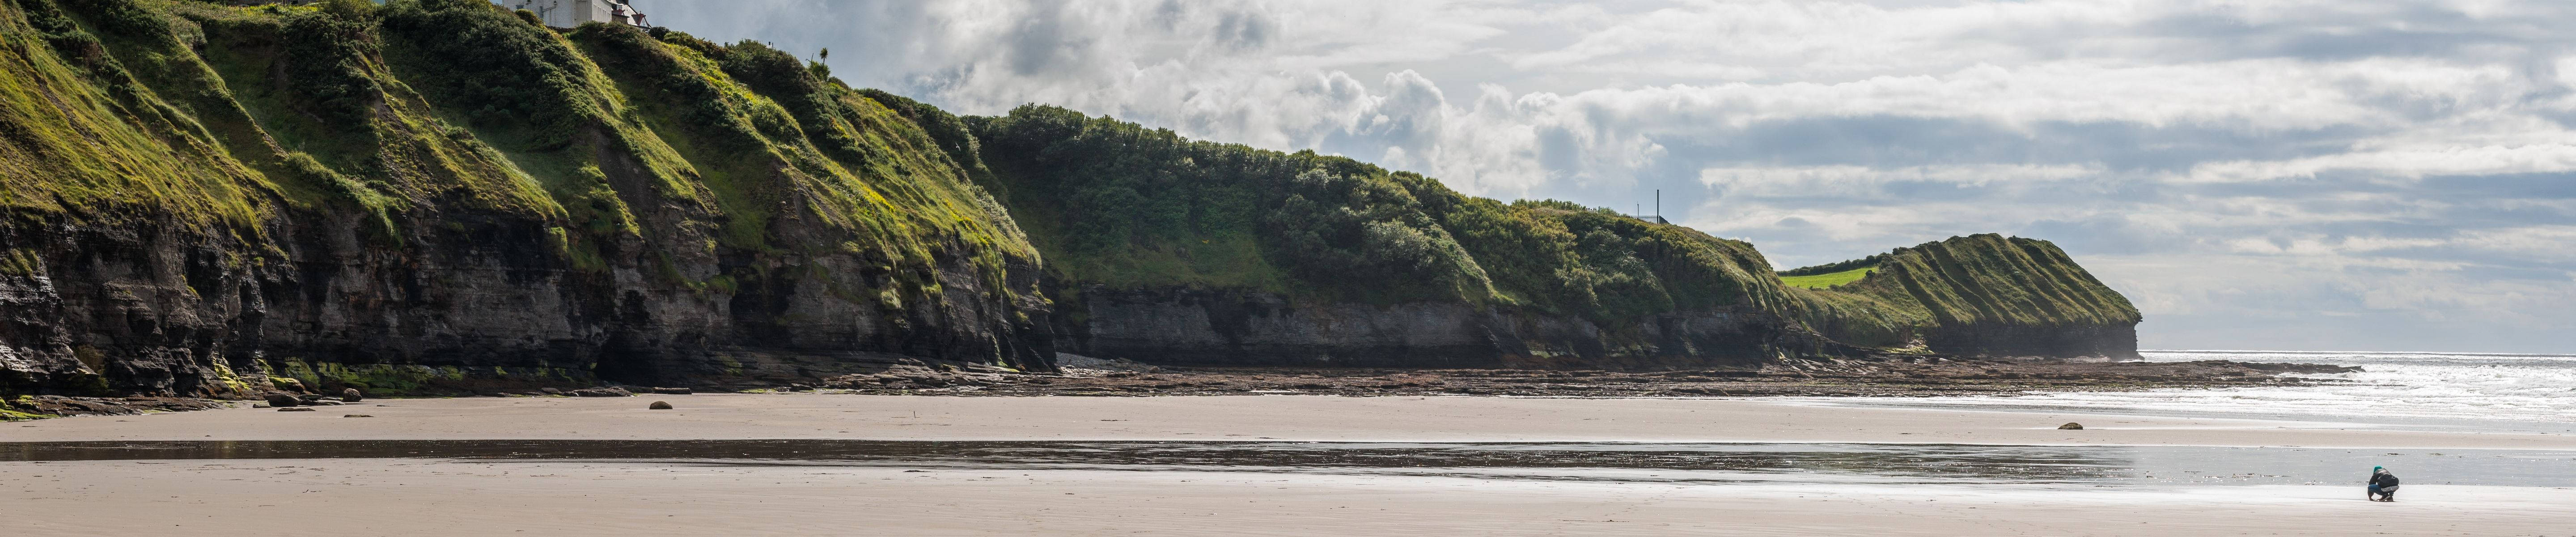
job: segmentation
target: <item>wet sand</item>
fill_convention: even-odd
[[[770,395],[692,395],[603,398],[531,397],[379,400],[301,412],[240,408],[133,416],[95,416],[0,424],[0,441],[465,439],[685,439],[826,438],[896,440],[1238,440],[1477,442],[1616,441],[1665,442],[1783,442],[2267,446],[2463,449],[2475,448],[2576,450],[2576,435],[2404,431],[2359,424],[2221,419],[2189,419],[2052,413],[1822,406],[1772,399],[1592,399],[1460,397],[1348,397],[1314,396],[976,398],[821,394]],[[676,410],[646,410],[656,400],[673,402]],[[2056,430],[2069,421],[2084,423],[2085,431]]]
[[[21,535],[73,536],[322,534],[327,535],[1641,535],[2562,535],[2576,523],[2576,489],[2409,486],[2411,499],[2397,503],[2362,502],[2346,487],[2242,487],[2133,491],[2084,491],[2018,486],[1952,487],[1841,485],[1765,486],[1526,482],[1456,478],[1057,470],[929,470],[755,466],[678,466],[606,463],[434,462],[381,460],[319,460],[21,463],[0,465],[0,500]]]
[[[2412,475],[2401,503],[2363,502],[2356,487],[2331,485],[2143,486],[1971,484],[1895,485],[1835,481],[1748,483],[1579,482],[1443,476],[1073,469],[985,469],[662,463],[622,461],[503,461],[415,459],[267,459],[0,462],[0,500],[15,535],[262,535],[293,533],[388,535],[745,535],[802,534],[962,535],[1309,535],[1462,534],[1537,535],[2563,535],[2576,524],[2576,488],[2441,485],[2432,476]],[[0,424],[0,441],[193,440],[495,439],[1251,440],[1466,442],[1603,441],[2173,445],[2572,450],[2576,441],[2565,435],[2401,431],[2336,424],[1798,405],[1776,400],[1664,399],[1526,399],[1471,397],[1119,397],[966,398],[836,395],[698,395],[624,398],[489,398],[390,400],[293,413],[251,408]],[[677,410],[645,410],[653,400],[671,401]],[[2084,422],[2088,430],[2056,431],[2067,420]]]

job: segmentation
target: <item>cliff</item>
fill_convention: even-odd
[[[1881,268],[1848,290],[1812,290],[1786,285],[1751,245],[1562,201],[1505,202],[1462,195],[1421,176],[1311,152],[1287,153],[1183,139],[1173,133],[1047,106],[1025,106],[1004,117],[968,118],[986,166],[975,175],[1011,207],[1049,261],[1050,292],[1060,307],[1057,344],[1068,352],[1169,364],[1603,368],[1752,367],[1780,358],[1849,356],[1876,347],[1926,346],[1940,353],[2028,356],[2134,356],[2135,309],[2046,242],[1984,235],[1930,244],[1843,265],[1840,269]]]
[[[2135,326],[2143,317],[2127,299],[2095,278],[2055,245],[2041,240],[1983,234],[1921,244],[1864,259],[1790,271],[1796,273],[1872,269],[1855,281],[1820,289],[1797,289],[1805,303],[1804,321],[1836,340],[1867,346],[1898,347],[1916,346],[1937,352],[1978,355],[2136,358]]]
[[[304,7],[237,7],[182,0],[0,0],[0,394],[240,396],[287,384],[391,395],[614,383],[760,387],[902,365],[1047,370],[1060,350],[1170,364],[1599,368],[1751,368],[1793,357],[1836,357],[1911,347],[1957,353],[2061,356],[2133,353],[2134,309],[2047,243],[1979,235],[1851,262],[1876,268],[1869,276],[1823,290],[1787,285],[1752,245],[1560,201],[1505,202],[1462,195],[1429,178],[1338,157],[1212,143],[1054,107],[1027,106],[1000,117],[960,117],[896,95],[847,87],[825,68],[753,41],[721,46],[678,32],[596,24],[559,32],[481,0],[334,0]]]
[[[920,127],[796,58],[753,42],[723,47],[675,33],[594,24],[560,35],[480,0],[435,0],[250,8],[149,0],[0,0],[0,232],[0,392],[234,395],[265,389],[275,376],[396,393],[599,381],[758,385],[923,360],[1031,369],[1051,368],[1038,258],[1011,220]]]

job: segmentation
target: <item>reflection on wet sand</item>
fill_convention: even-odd
[[[2527,486],[2576,486],[2576,453],[2486,450],[2450,454],[2369,450],[2147,446],[2011,446],[1920,444],[1721,443],[1477,443],[939,441],[783,440],[333,440],[323,441],[0,442],[0,461],[379,458],[506,460],[586,460],[711,465],[801,465],[1029,469],[1172,470],[1475,476],[1489,478],[1641,482],[1756,482],[1760,481],[1977,484],[1982,483],[2250,484],[2337,483],[2348,468],[2395,462],[2442,483]]]

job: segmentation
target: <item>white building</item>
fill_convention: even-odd
[[[629,0],[495,0],[508,7],[536,12],[546,26],[560,28],[574,27],[586,22],[598,22],[648,27],[645,15],[634,8]]]

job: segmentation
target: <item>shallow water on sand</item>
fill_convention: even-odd
[[[2307,386],[2263,386],[2205,389],[2170,389],[2127,392],[2032,393],[2019,396],[1930,398],[1898,401],[1834,400],[1836,404],[1854,404],[1945,408],[1989,408],[2028,411],[2080,411],[2157,416],[2251,418],[2374,424],[2424,430],[2467,430],[2505,432],[2576,433],[2576,356],[2405,352],[2158,351],[2140,351],[2148,362],[2215,360],[2338,364],[2363,367],[2363,373],[2288,376],[2341,381]]]
[[[0,442],[0,461],[394,458],[493,461],[611,461],[702,465],[851,466],[990,469],[1172,470],[1438,476],[1602,482],[1968,484],[2086,484],[2109,486],[2336,484],[2359,481],[2371,465],[2386,465],[2412,476],[2410,484],[2576,487],[2576,452],[2489,450],[2454,451],[2146,446],[2016,446],[1905,444],[1705,443],[1518,443],[886,441],[829,440],[354,440],[346,441],[180,441]]]

